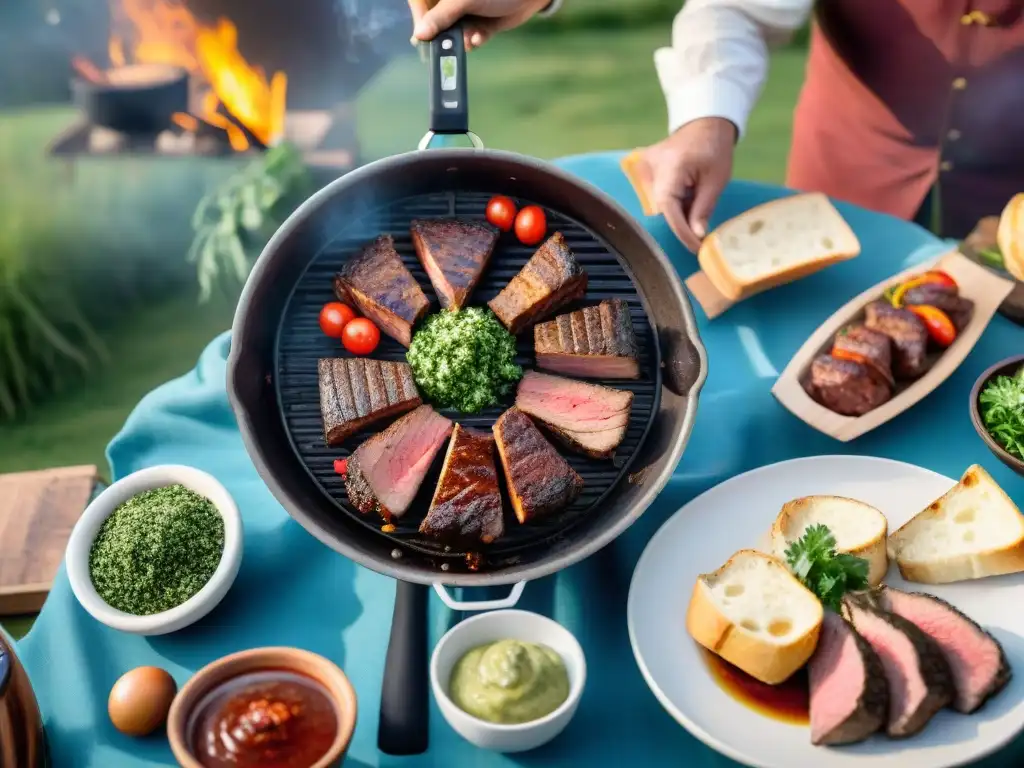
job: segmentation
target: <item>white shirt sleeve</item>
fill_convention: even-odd
[[[563,4],[564,0],[552,0],[546,7],[535,15],[539,18],[545,18],[554,15],[560,9]]]
[[[720,117],[733,121],[742,137],[750,113],[759,97],[767,75],[769,47],[787,41],[795,30],[803,25],[811,13],[814,0],[688,0],[674,21],[671,47],[656,50],[654,57],[656,69],[667,103],[670,132],[691,121],[704,117]]]

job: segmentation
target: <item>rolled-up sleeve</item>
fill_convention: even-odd
[[[672,46],[655,51],[655,64],[668,109],[669,133],[701,117],[720,117],[734,122],[740,135],[744,134],[749,116],[763,88],[767,74],[769,47],[786,42],[795,30],[807,22],[814,0],[688,0],[673,22]]]

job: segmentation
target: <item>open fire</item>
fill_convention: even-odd
[[[235,24],[222,17],[214,27],[200,23],[181,0],[112,0],[111,32],[107,48],[111,67],[139,64],[171,65],[187,70],[191,77],[190,114],[177,113],[172,119],[181,130],[198,133],[206,125],[224,131],[232,149],[242,152],[254,146],[265,147],[276,144],[284,135],[286,107],[287,75],[277,71],[269,78],[261,68],[249,64],[239,51]],[[76,57],[72,64],[84,78],[93,79],[103,74],[88,61]]]

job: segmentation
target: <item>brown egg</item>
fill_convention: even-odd
[[[122,733],[133,736],[146,736],[164,724],[177,689],[177,685],[169,673],[157,667],[142,666],[125,673],[112,687],[108,701],[108,713],[113,726]]]

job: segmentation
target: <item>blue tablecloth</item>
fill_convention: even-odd
[[[216,475],[236,498],[246,523],[245,555],[237,582],[221,606],[199,624],[170,636],[148,639],[118,633],[95,622],[75,601],[62,570],[32,632],[18,645],[43,708],[55,767],[125,768],[173,764],[164,739],[133,740],[115,733],[106,716],[106,699],[111,685],[124,671],[143,664],[163,666],[182,684],[194,670],[224,654],[259,645],[299,645],[333,659],[350,675],[358,694],[360,714],[348,764],[355,766],[474,766],[553,765],[726,766],[732,763],[703,746],[665,713],[645,686],[630,653],[625,622],[625,602],[631,571],[645,543],[670,513],[707,488],[750,468],[794,457],[834,453],[868,454],[908,461],[954,477],[974,461],[983,464],[1019,503],[1024,502],[1024,483],[995,460],[974,433],[968,416],[968,392],[977,375],[991,363],[1021,348],[1024,332],[998,316],[961,368],[926,401],[851,445],[840,444],[810,429],[779,406],[768,392],[774,379],[809,333],[841,304],[876,281],[948,248],[915,225],[841,204],[840,208],[864,244],[861,257],[748,301],[710,322],[696,309],[711,365],[689,447],[669,486],[636,526],[599,554],[559,575],[528,585],[521,605],[555,617],[579,637],[589,661],[588,687],[575,720],[560,739],[535,752],[508,758],[479,750],[462,741],[433,709],[430,752],[415,758],[388,758],[376,750],[377,709],[395,582],[352,563],[317,542],[287,516],[262,483],[244,451],[224,390],[227,335],[214,339],[191,372],[144,397],[108,450],[115,478],[160,462],[190,464]],[[643,217],[634,193],[619,170],[617,154],[570,157],[559,164],[610,193],[637,217]],[[716,222],[785,193],[781,188],[738,182],[729,185],[716,213]],[[677,242],[661,218],[644,220],[684,278],[695,270],[696,259]],[[434,642],[456,618],[433,599],[431,621]],[[990,765],[1021,764],[1021,752],[998,756]]]

